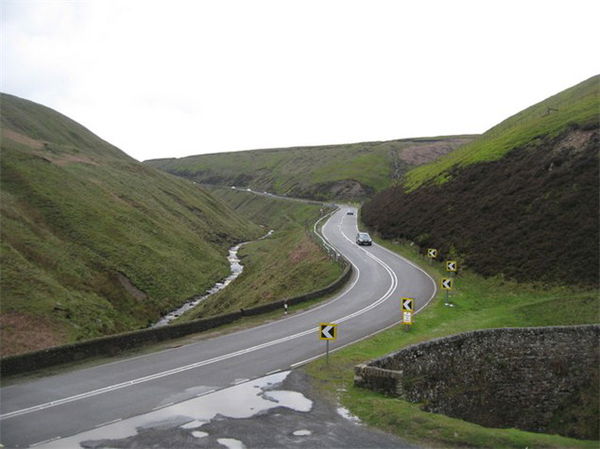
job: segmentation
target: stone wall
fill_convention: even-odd
[[[263,314],[278,310],[283,312],[285,303],[291,306],[331,294],[343,286],[351,277],[353,272],[352,265],[344,262],[346,267],[340,277],[329,285],[316,291],[254,307],[227,314],[154,328],[149,328],[92,339],[85,341],[43,349],[38,351],[0,358],[0,376],[11,376],[98,356],[113,356],[131,349],[204,331],[235,322],[243,317]]]
[[[364,387],[413,402],[423,403],[424,410],[459,418],[489,427],[511,427],[538,432],[555,433],[584,439],[599,439],[599,355],[600,325],[581,326],[491,329],[471,332],[434,340],[409,347],[355,368],[355,385]]]

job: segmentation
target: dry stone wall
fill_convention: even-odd
[[[425,410],[459,418],[490,427],[514,427],[525,430],[561,434],[579,438],[598,439],[598,403],[600,325],[494,329],[469,332],[412,346],[355,368],[355,384],[412,402],[421,402]]]

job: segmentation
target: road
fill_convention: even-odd
[[[297,313],[265,325],[175,348],[54,376],[4,387],[0,391],[0,442],[7,447],[26,447],[41,442],[64,437],[196,397],[278,371],[294,368],[323,355],[325,344],[318,337],[318,324],[324,322],[338,323],[336,340],[329,345],[333,351],[398,323],[401,319],[399,300],[404,296],[415,298],[415,308],[417,312],[429,303],[436,291],[435,282],[418,267],[376,244],[369,247],[357,246],[354,241],[357,230],[356,209],[342,206],[323,226],[322,232],[327,241],[353,264],[354,275],[344,290],[327,302],[302,313]],[[346,214],[353,209],[354,215]]]

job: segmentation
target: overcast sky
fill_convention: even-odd
[[[1,90],[47,105],[69,116],[138,160],[247,149],[340,143],[481,132],[526,107],[600,72],[598,49],[600,4],[597,0],[539,1],[401,1],[303,0],[119,1],[1,0],[2,66]]]

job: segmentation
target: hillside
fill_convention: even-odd
[[[483,275],[500,275],[515,279],[548,283],[597,285],[599,269],[598,257],[599,237],[599,182],[598,151],[599,147],[600,77],[596,76],[521,112],[483,134],[479,139],[432,164],[418,168],[407,174],[405,184],[379,193],[363,209],[363,221],[386,238],[413,240],[423,248],[434,247],[441,249],[442,257],[460,260]]]
[[[231,207],[242,216],[275,232],[269,238],[252,242],[242,246],[239,252],[244,269],[242,273],[236,281],[183,316],[183,320],[192,319],[219,313],[226,313],[267,303],[280,299],[288,298],[324,288],[340,276],[343,270],[339,265],[331,261],[327,255],[315,242],[307,231],[321,215],[322,205],[292,201],[226,188],[212,188],[211,193]]]
[[[2,131],[1,150],[1,309],[0,318],[3,355],[41,348],[53,345],[145,326],[189,297],[205,290],[228,273],[227,250],[233,243],[257,237],[261,231],[192,183],[141,164],[65,116],[43,106],[3,93],[0,102]]]
[[[512,150],[535,142],[539,139],[556,137],[570,128],[576,127],[585,129],[598,123],[599,113],[598,94],[600,83],[600,74],[565,90],[512,116],[489,130],[469,144],[431,163],[414,169],[407,173],[404,182],[407,188],[414,189],[430,181],[442,183],[452,178],[452,169],[480,162],[498,160]]]
[[[206,184],[249,187],[255,190],[315,199],[362,199],[391,185],[409,169],[437,158],[472,140],[474,136],[441,137],[358,143],[354,144],[270,149],[190,156],[178,159],[161,159],[145,161],[150,166]]]

